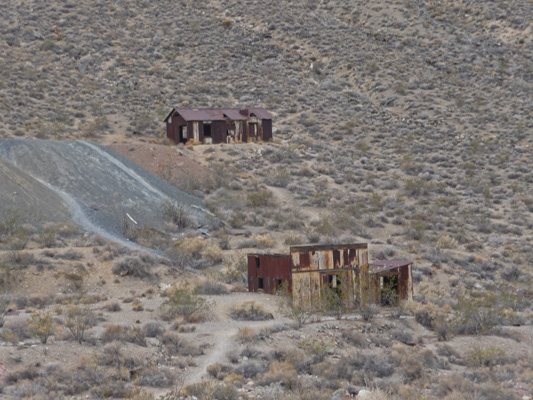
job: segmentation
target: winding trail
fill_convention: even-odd
[[[216,316],[217,320],[202,323],[197,325],[195,331],[187,334],[181,334],[188,340],[197,342],[202,340],[210,346],[205,350],[205,354],[194,359],[198,366],[189,369],[185,384],[199,383],[203,378],[208,376],[207,369],[209,366],[217,363],[228,363],[228,352],[239,349],[241,345],[237,337],[239,330],[245,327],[251,328],[257,333],[264,329],[283,323],[290,323],[289,319],[279,316],[276,296],[253,293],[232,293],[232,294],[221,296],[209,296],[214,302],[211,312]],[[232,319],[229,315],[232,308],[241,303],[250,300],[256,301],[264,306],[265,310],[273,314],[276,318],[266,321],[237,321]]]
[[[34,178],[49,189],[58,194],[65,202],[71,211],[72,213],[72,220],[83,229],[91,233],[96,234],[110,241],[112,241],[133,250],[141,250],[155,255],[160,257],[161,253],[128,240],[118,235],[112,233],[93,223],[82,208],[81,202],[77,201],[74,197],[54,186],[40,179]]]

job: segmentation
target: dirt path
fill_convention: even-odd
[[[187,374],[185,384],[195,383],[201,381],[203,377],[207,376],[207,367],[213,364],[227,362],[227,355],[230,351],[239,349],[240,345],[237,337],[239,330],[245,327],[251,328],[257,333],[266,328],[282,323],[291,321],[281,316],[280,317],[277,305],[277,299],[273,296],[254,293],[235,293],[225,296],[212,296],[211,299],[214,303],[212,307],[212,312],[216,320],[211,321],[197,325],[195,332],[184,334],[185,337],[192,342],[200,342],[207,343],[208,347],[205,350],[205,354],[195,359],[197,366],[190,369]],[[253,300],[263,305],[264,309],[274,315],[274,319],[266,321],[235,321],[228,316],[233,307],[245,301]]]

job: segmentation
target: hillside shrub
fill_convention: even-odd
[[[68,310],[64,324],[74,339],[78,341],[79,344],[81,344],[85,337],[86,333],[91,327],[95,326],[97,322],[96,315],[90,310],[85,308],[81,308],[77,306],[71,306]]]
[[[210,309],[210,303],[204,298],[195,294],[192,288],[187,283],[180,287],[176,287],[170,290],[167,294],[167,298],[162,305],[163,312],[163,316],[168,319],[171,319],[179,316],[183,318],[186,322],[190,322],[194,314],[203,315]]]
[[[112,272],[117,275],[124,276],[130,276],[137,277],[142,279],[147,278],[151,276],[150,270],[152,266],[153,261],[151,258],[136,256],[131,257],[125,257],[121,259],[116,261],[112,268]]]
[[[180,229],[184,229],[188,227],[192,224],[192,221],[188,214],[185,210],[183,206],[175,202],[171,201],[166,201],[168,202],[163,203],[161,207],[164,219],[170,221]]]
[[[263,306],[259,303],[255,301],[246,301],[236,306],[231,310],[230,315],[233,319],[240,320],[256,321],[269,320],[274,318],[272,314],[264,310]]]
[[[229,293],[228,287],[222,283],[210,280],[197,286],[194,290],[194,294],[205,295],[224,295]]]
[[[42,344],[46,344],[49,337],[54,334],[56,326],[52,316],[49,312],[37,311],[32,314],[32,315],[28,323],[28,328],[33,335],[37,336],[40,340]]]

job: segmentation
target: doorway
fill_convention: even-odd
[[[385,276],[381,278],[381,306],[394,306],[398,304],[399,297],[398,294],[398,289],[399,275],[393,275],[389,276]]]

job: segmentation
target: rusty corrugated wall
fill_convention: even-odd
[[[264,293],[273,294],[278,288],[284,284],[288,285],[290,291],[291,287],[290,260],[290,256],[286,255],[274,255],[248,254],[248,287],[250,292],[254,292],[263,291]]]

